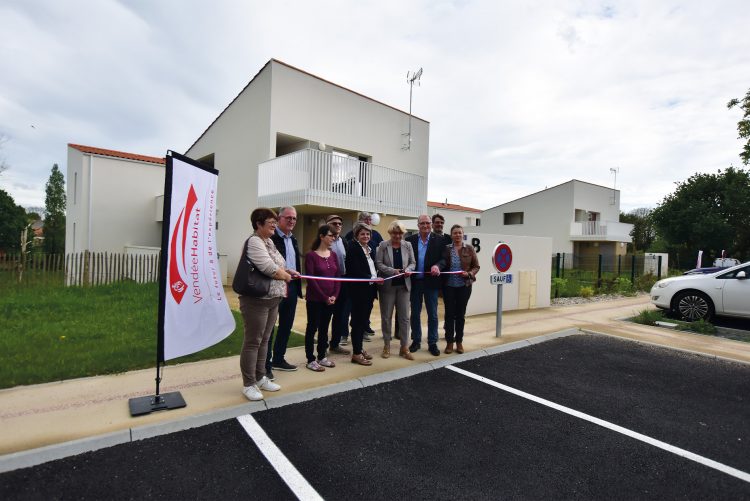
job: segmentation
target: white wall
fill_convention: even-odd
[[[68,161],[66,239],[66,253],[88,250],[94,252],[124,253],[126,246],[161,246],[161,224],[155,221],[155,211],[156,197],[163,193],[165,170],[164,165],[83,153],[68,146]]]
[[[494,207],[483,212],[481,216],[481,231],[490,233],[547,237],[552,238],[552,252],[573,253],[573,243],[570,239],[570,222],[574,220],[574,190],[572,181],[553,188],[532,194],[522,198]],[[524,212],[524,224],[512,225],[503,225],[504,213]]]
[[[219,170],[217,244],[221,253],[227,253],[226,265],[229,276],[234,274],[243,241],[252,230],[249,221],[250,213],[257,205],[258,164],[274,157],[276,149],[276,134],[280,133],[326,144],[331,147],[370,156],[373,163],[427,177],[429,124],[416,118],[412,122],[412,151],[403,151],[401,133],[408,131],[408,115],[388,106],[272,60],[258,74],[185,154],[196,160],[215,153],[214,167]]]
[[[601,221],[619,222],[619,192],[605,187],[576,180],[572,180],[565,183],[489,209],[481,213],[482,231],[521,235],[541,236],[552,237],[552,252],[569,253],[574,252],[574,244],[571,238],[571,224],[575,219],[575,209],[599,213]],[[519,225],[504,225],[504,213],[524,212],[524,223]],[[619,226],[611,224],[613,234]],[[616,197],[616,204],[612,204],[613,196]],[[626,234],[623,241],[630,241]]]
[[[480,264],[480,268],[467,309],[467,315],[473,315],[496,312],[497,286],[491,285],[489,275],[496,272],[492,262],[493,258],[492,254],[496,245],[501,242],[508,244],[512,252],[513,257],[511,266],[507,273],[511,273],[513,277],[513,283],[503,285],[503,311],[519,309],[519,295],[520,275],[522,271],[536,271],[536,293],[535,298],[536,308],[550,307],[552,238],[466,232],[466,242],[471,244],[477,240],[480,248],[477,254]]]
[[[435,213],[442,215],[445,219],[444,232],[449,234],[451,226],[458,224],[464,228],[465,232],[470,230],[468,228],[477,229],[481,228],[474,228],[477,219],[481,219],[483,213],[479,212],[456,210],[454,209],[427,206],[427,213],[431,218]]]
[[[323,143],[330,147],[356,152],[371,157],[371,162],[386,167],[427,177],[428,171],[429,137],[429,123],[412,116],[412,140],[411,151],[402,150],[402,134],[408,132],[409,125],[408,114],[366,97],[287,66],[273,60],[272,65],[273,77],[271,125],[272,137],[278,132]]]
[[[270,132],[271,96],[271,73],[266,66],[185,154],[191,158],[198,159],[214,153],[214,167],[219,171],[217,199],[217,221],[219,225],[216,236],[219,253],[227,255],[226,266],[229,275],[233,275],[237,265],[242,243],[252,231],[249,217],[253,209],[257,207],[258,164],[271,158],[275,142]]]

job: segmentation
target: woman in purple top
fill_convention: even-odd
[[[320,372],[324,371],[326,367],[331,368],[336,364],[325,356],[328,348],[328,329],[340,288],[340,282],[323,280],[308,280],[306,294],[307,324],[305,334],[305,348],[307,360],[307,368],[313,371]],[[311,252],[307,253],[305,260],[305,271],[306,275],[334,278],[340,276],[337,255],[330,249],[335,236],[328,224],[324,224],[318,230],[317,236],[311,248]],[[314,339],[317,330],[317,359],[314,354]]]

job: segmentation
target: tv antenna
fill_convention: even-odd
[[[609,169],[610,171],[614,176],[613,192],[612,201],[610,205],[616,205],[617,200],[616,199],[616,181],[617,175],[619,171],[619,167],[614,167],[616,168],[611,168]]]
[[[419,71],[413,72],[407,72],[407,82],[410,86],[409,120],[409,128],[408,133],[401,135],[405,137],[404,145],[402,146],[402,150],[409,151],[411,148],[412,137],[411,137],[412,103],[413,87],[415,83],[420,87],[420,80],[424,69],[420,67]]]

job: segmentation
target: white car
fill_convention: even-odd
[[[712,273],[677,276],[658,281],[651,289],[650,294],[652,303],[659,308],[672,311],[676,315],[685,320],[692,321],[703,319],[708,320],[715,315],[735,317],[750,318],[750,261],[743,264]]]

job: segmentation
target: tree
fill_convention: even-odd
[[[54,164],[49,178],[46,185],[45,208],[46,215],[44,229],[44,252],[54,254],[63,253],[65,248],[65,213],[66,199],[64,178],[56,163]]]
[[[738,106],[744,113],[743,117],[738,123],[737,127],[739,134],[738,139],[743,139],[747,141],[743,147],[743,151],[740,153],[740,157],[745,165],[750,164],[750,88],[742,100],[736,99],[730,100],[727,105],[728,109]]]
[[[18,252],[20,249],[20,242],[21,234],[27,223],[25,210],[16,204],[13,198],[5,190],[0,190],[0,252]]]
[[[620,222],[633,224],[633,229],[630,234],[632,238],[632,248],[634,252],[641,251],[641,252],[649,250],[656,237],[656,233],[653,222],[651,219],[651,214],[652,210],[648,208],[637,208],[626,214],[621,213],[620,218]]]
[[[747,223],[750,218],[750,172],[730,167],[723,171],[719,170],[716,174],[695,174],[685,181],[678,183],[675,192],[667,196],[651,214],[652,219],[658,234],[664,241],[659,245],[665,245],[676,253],[675,259],[679,262],[690,263],[699,250],[703,250],[707,262],[720,255],[722,250],[726,250],[729,256],[741,259],[750,256],[750,227]]]

